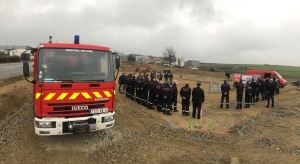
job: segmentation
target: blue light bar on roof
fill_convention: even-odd
[[[75,35],[74,38],[74,44],[79,44],[79,35]]]

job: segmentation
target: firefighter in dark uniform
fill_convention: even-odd
[[[136,98],[135,98],[139,105],[140,103],[141,105],[142,90],[141,91],[142,85],[142,78],[140,74],[136,80],[135,86],[136,94]]]
[[[268,102],[266,107],[269,108],[270,102],[270,98],[272,101],[272,105],[271,103],[272,107],[271,105],[272,109],[274,106],[274,95],[276,88],[276,82],[271,79],[270,82],[269,86],[267,90],[268,99],[267,97]]]
[[[157,107],[157,111],[162,112],[162,104],[163,102],[162,95],[163,81],[158,81],[160,82],[156,85],[155,92],[155,96],[157,100],[156,105]]]
[[[264,101],[265,100],[266,90],[266,86],[265,79],[262,79],[261,82],[260,90],[261,94],[261,101]]]
[[[125,87],[126,93],[126,97],[129,98],[129,91],[128,87],[129,83],[129,79],[131,78],[131,74],[127,74],[129,75],[125,78]]]
[[[146,74],[145,75],[143,86],[143,98],[142,96],[143,102],[143,106],[147,107],[148,105],[148,93],[149,95],[148,90],[149,76],[150,75]]]
[[[229,107],[229,99],[230,85],[226,83],[228,82],[225,80],[224,79],[224,84],[221,85],[221,93],[222,91],[221,102],[220,107],[222,110],[224,102],[224,98],[226,98],[226,106],[227,110]]]
[[[132,74],[129,74],[127,80],[127,85],[126,90],[127,98],[131,99],[129,98],[131,97],[130,94],[131,90],[131,86],[130,82],[131,84]]]
[[[130,97],[133,101],[135,98],[135,94],[136,90],[135,89],[136,77],[134,73],[131,79],[130,86],[131,90],[130,88]]]
[[[191,87],[190,89],[189,84],[190,83],[186,82],[185,86],[181,88],[180,93],[180,94],[182,101],[182,115],[187,116],[191,115],[189,113],[190,100],[191,92]]]
[[[142,103],[144,103],[143,99],[144,89],[144,85],[145,79],[144,75],[141,75],[142,79],[142,82],[140,88],[140,95],[141,105],[145,105]]]
[[[148,86],[149,94],[148,109],[152,109],[151,110],[155,109],[153,106],[154,102],[155,92],[155,88],[157,83],[155,78],[154,76],[152,80],[152,77],[151,80],[149,82]]]
[[[192,117],[195,118],[196,114],[196,109],[198,109],[197,112],[197,119],[200,119],[201,111],[202,104],[204,103],[205,97],[204,92],[202,88],[200,88],[201,83],[199,80],[197,83],[197,87],[193,88],[192,92],[192,96],[193,108]]]
[[[252,81],[250,84],[252,88],[252,104],[255,104],[256,99],[256,95],[257,85],[256,80],[255,82],[253,78]]]
[[[255,93],[256,97],[256,102],[259,102],[259,96],[261,85],[261,81],[259,77],[256,82],[257,83],[256,94]]]
[[[173,95],[172,102],[170,108],[170,110],[174,109],[174,112],[178,112],[177,107],[177,101],[178,93],[177,84],[178,84],[177,80],[174,80],[174,82],[172,86]]]
[[[169,83],[170,82],[166,81],[165,84],[162,89],[163,100],[164,102],[163,104],[164,114],[168,115],[172,115],[172,113],[170,113],[170,106],[172,101],[173,93],[172,88]]]
[[[244,87],[245,87],[243,83],[242,84],[242,80],[240,80],[240,81],[236,86],[237,99],[236,97],[237,101],[237,105],[236,109],[242,109],[242,103],[243,95]]]
[[[157,98],[155,93],[156,91],[156,86],[159,85],[159,81],[157,77],[155,81],[154,94],[154,103],[152,103],[156,106],[157,106],[158,98],[158,96]]]
[[[133,75],[132,73],[128,81],[128,93],[129,97],[128,98],[132,99],[132,91],[134,86],[133,85]]]
[[[246,83],[245,92],[245,107],[243,108],[250,108],[250,106],[252,98],[252,93],[253,93],[251,85],[250,86],[249,82]]]

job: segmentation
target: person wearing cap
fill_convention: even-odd
[[[180,93],[180,94],[182,101],[181,103],[182,107],[182,114],[183,116],[187,116],[191,115],[189,113],[190,100],[191,92],[191,87],[190,89],[189,84],[190,83],[186,82],[185,86],[181,88]]]
[[[228,82],[225,80],[224,81],[224,82],[221,86],[221,93],[222,91],[221,102],[220,107],[222,110],[224,102],[224,98],[226,98],[226,106],[227,110],[229,107],[229,97],[230,85],[226,83]]]
[[[205,97],[204,92],[202,88],[200,88],[201,82],[199,81],[197,81],[197,87],[193,88],[192,92],[192,96],[193,108],[192,117],[195,118],[196,114],[196,109],[198,109],[197,112],[197,119],[200,119],[201,111],[202,104],[204,103]]]
[[[177,101],[178,93],[177,84],[178,84],[177,80],[174,80],[174,82],[172,86],[173,94],[172,100],[170,108],[170,110],[174,109],[174,112],[178,112],[177,107]],[[170,79],[171,81],[171,78]]]
[[[236,86],[237,90],[236,88],[237,98],[236,96],[237,101],[237,105],[236,109],[242,109],[242,103],[243,95],[244,87],[245,87],[243,83],[242,82],[242,78],[240,81]]]

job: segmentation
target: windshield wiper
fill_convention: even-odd
[[[89,80],[75,80],[78,81],[92,81],[101,82],[105,82],[105,81],[101,79],[102,80],[98,79],[99,80],[95,79],[97,80],[91,79]]]
[[[76,82],[74,80],[60,79],[55,79],[54,81],[67,82],[74,82],[72,83]]]

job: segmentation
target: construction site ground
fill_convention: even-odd
[[[202,108],[203,114],[200,121],[189,116],[181,116],[181,100],[178,96],[178,111],[171,116],[167,116],[155,110],[150,110],[125,97],[117,91],[116,96],[115,116],[116,122],[114,128],[91,133],[83,133],[71,135],[42,137],[35,134],[33,124],[32,93],[32,85],[19,76],[0,81],[0,163],[132,163],[153,163],[172,164],[192,163],[235,164],[239,163],[248,164],[278,163],[289,164],[300,163],[300,90],[293,86],[289,85],[281,89],[279,95],[275,95],[275,108],[266,108],[267,101],[261,101],[250,107],[239,110],[235,109],[235,91],[230,91],[230,109],[219,109],[221,93],[205,93],[206,98]],[[156,71],[171,70],[178,81],[179,90],[188,80],[191,88],[195,87],[197,79],[202,82],[201,86],[206,92],[210,83],[221,83],[225,78],[225,73],[190,70],[158,66],[152,66]],[[123,64],[120,72],[132,73],[135,65]],[[296,79],[286,79],[290,82]]]

